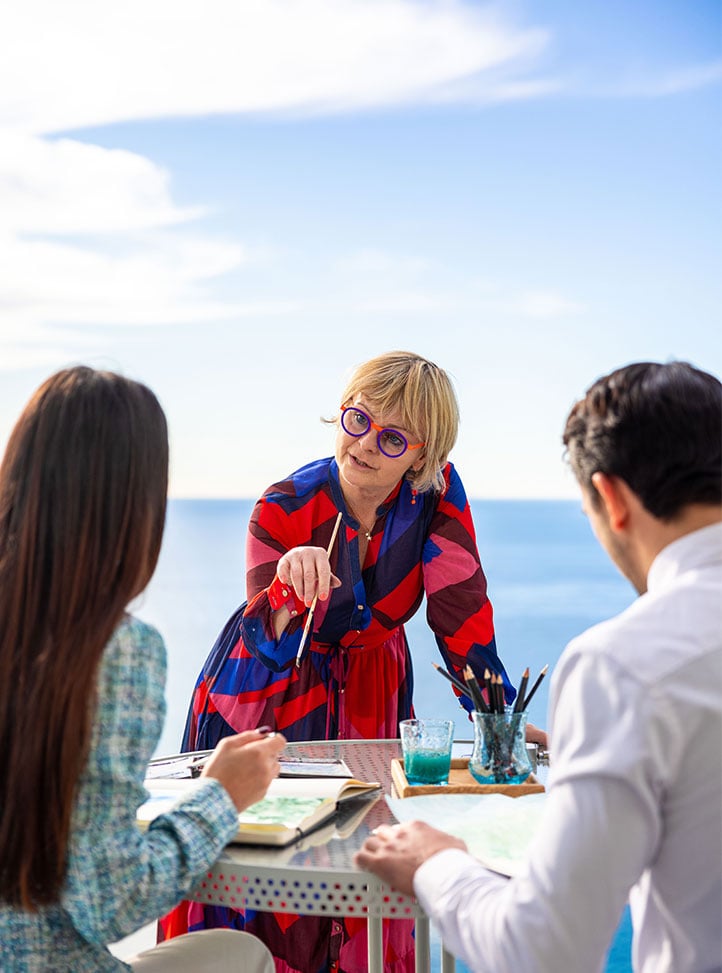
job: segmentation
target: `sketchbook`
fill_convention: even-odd
[[[292,861],[301,867],[314,867],[317,860],[313,857],[316,849],[335,840],[347,838],[353,834],[382,796],[380,789],[353,799],[348,800],[338,805],[336,814],[316,828],[286,845],[272,845],[231,843],[224,850],[224,858],[249,866],[259,866],[272,865],[276,867]]]
[[[361,781],[353,778],[319,777],[304,778],[294,777],[280,777],[273,780],[264,798],[239,814],[237,832],[231,842],[284,847],[332,820],[340,807],[355,799],[367,796],[379,791],[380,783]],[[140,828],[147,828],[153,819],[170,810],[194,788],[202,786],[203,781],[199,779],[178,779],[146,778],[145,785],[150,797],[137,811],[137,820]]]

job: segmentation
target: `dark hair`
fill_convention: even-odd
[[[671,520],[686,506],[693,503],[716,504],[722,502],[722,385],[717,378],[684,362],[673,361],[669,363],[633,363],[597,380],[571,410],[563,436],[569,462],[576,477],[592,498],[598,498],[591,479],[595,471],[620,477],[637,495],[650,513],[661,520]]]
[[[4,760],[0,781],[0,900],[30,910],[57,901],[64,881],[70,824],[78,780],[87,758],[94,709],[97,671],[104,648],[130,602],[150,581],[159,555],[165,519],[168,461],[166,416],[149,388],[115,374],[76,366],[53,375],[34,394],[12,432],[0,470],[0,751]]]

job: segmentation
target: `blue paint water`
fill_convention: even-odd
[[[419,749],[405,752],[404,765],[405,775],[410,785],[435,785],[447,782],[450,769],[451,753]]]
[[[631,587],[616,571],[595,541],[577,501],[473,501],[472,506],[480,553],[494,610],[498,650],[515,685],[528,664],[532,680],[546,663],[552,669],[566,643],[576,634],[625,608],[635,598]],[[167,643],[169,662],[166,725],[156,754],[168,754],[178,751],[192,689],[204,659],[227,618],[245,597],[245,533],[254,501],[176,500],[169,503],[166,533],[156,576],[132,610],[158,627]],[[417,716],[455,720],[457,739],[473,739],[473,726],[448,686],[430,664],[441,660],[422,608],[406,628],[415,667],[414,697]],[[626,912],[610,953],[606,973],[627,973],[630,969],[631,926]],[[530,707],[529,722],[545,726],[549,678],[543,681]]]

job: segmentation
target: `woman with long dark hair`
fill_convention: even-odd
[[[160,736],[164,716],[165,648],[156,630],[126,614],[127,605],[146,587],[155,569],[164,529],[168,466],[168,440],[165,416],[154,394],[145,386],[115,374],[76,366],[53,375],[36,391],[11,434],[0,471],[0,753],[0,968],[4,971],[91,971],[129,969],[106,946],[161,915],[190,891],[233,834],[238,812],[261,798],[277,770],[284,737],[248,731],[223,740],[205,767],[203,785],[171,812],[158,818],[144,835],[136,826],[136,810],[145,799],[144,771]],[[250,935],[221,930],[161,945],[130,961],[133,970],[274,970],[269,952]]]

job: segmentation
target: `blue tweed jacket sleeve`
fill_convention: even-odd
[[[128,616],[116,631],[105,652],[99,675],[92,743],[87,766],[80,783],[74,819],[66,889],[61,903],[78,932],[90,943],[110,943],[165,913],[191,890],[234,833],[237,819],[236,809],[222,785],[212,780],[171,812],[156,819],[145,834],[136,825],[136,810],[148,795],[143,785],[144,771],[158,741],[165,713],[164,693],[166,669],[165,649],[160,634],[146,624]]]

